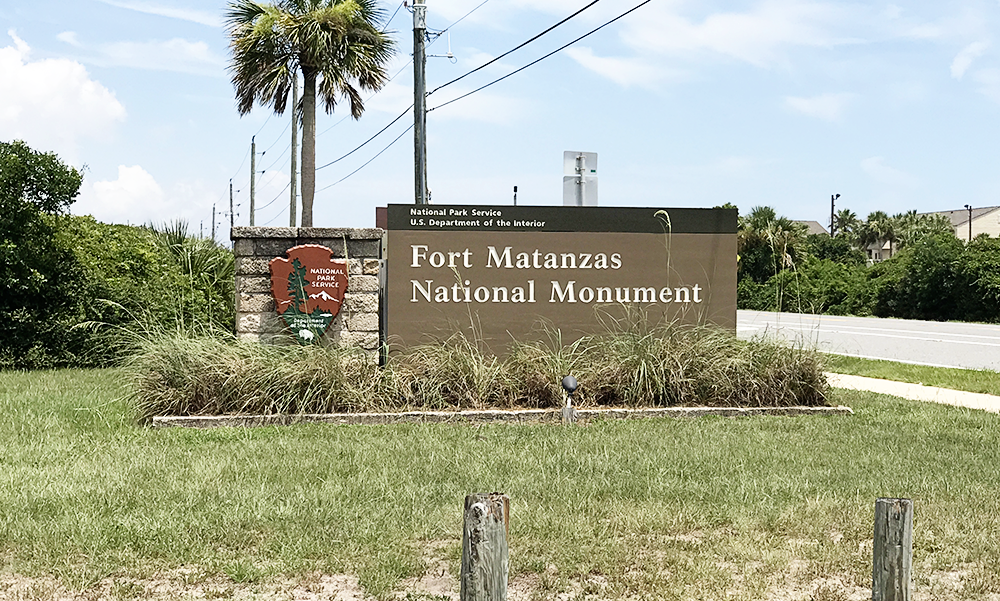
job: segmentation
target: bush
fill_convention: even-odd
[[[964,244],[952,235],[936,235],[924,238],[896,254],[891,260],[881,263],[871,270],[871,276],[875,284],[875,297],[874,314],[883,317],[930,320],[964,319],[958,308],[962,290],[959,273]]]
[[[572,371],[582,385],[575,396],[581,404],[608,406],[777,406],[825,404],[826,386],[817,353],[764,340],[743,341],[720,329],[662,324],[651,326],[641,322],[611,322],[608,333],[562,345],[559,331],[550,329],[547,341],[519,343],[506,359],[492,355],[474,340],[459,334],[442,342],[415,347],[392,356],[385,368],[374,366],[352,349],[263,345],[238,341],[235,337],[166,334],[144,340],[143,351],[128,364],[133,386],[132,401],[139,416],[244,413],[319,413],[374,410],[557,407],[562,404],[561,378]]]
[[[0,143],[0,368],[55,367],[74,364],[82,350],[81,333],[71,328],[83,317],[80,305],[86,286],[83,272],[71,248],[57,234],[62,215],[75,199],[82,181],[80,172],[63,164],[55,154],[34,152],[24,142]]]
[[[961,288],[958,301],[958,310],[964,319],[973,321],[1000,322],[1000,239],[986,237],[981,235],[968,244],[963,251],[956,269]]]

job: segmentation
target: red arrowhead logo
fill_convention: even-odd
[[[276,304],[276,310],[296,336],[301,344],[316,343],[339,312],[348,284],[348,261],[333,259],[331,249],[318,245],[300,245],[287,250],[287,258],[275,258],[269,262],[272,295]]]

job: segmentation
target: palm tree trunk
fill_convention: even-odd
[[[316,164],[315,148],[316,136],[316,73],[313,69],[303,68],[302,125],[303,129],[301,155],[302,227],[313,227],[313,205],[315,190]]]

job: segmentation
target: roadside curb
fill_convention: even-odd
[[[827,373],[825,375],[831,387],[872,392],[900,397],[912,400],[931,402],[987,411],[1000,414],[1000,396],[990,395],[888,380],[843,374]]]
[[[562,421],[561,409],[531,409],[506,411],[495,410],[380,413],[355,413],[276,415],[181,416],[157,416],[152,418],[152,428],[176,427],[199,428],[234,427],[256,427],[318,423],[348,425],[374,425],[440,423],[554,423]],[[680,407],[637,409],[576,409],[576,416],[579,422],[615,419],[686,418],[715,416],[726,417],[832,415],[852,415],[853,411],[847,406],[827,407],[792,406],[788,407],[763,407],[747,408],[725,407]]]

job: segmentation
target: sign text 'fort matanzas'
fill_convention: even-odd
[[[536,337],[539,325],[546,322],[561,329],[567,341],[600,330],[600,312],[617,316],[639,308],[650,318],[735,328],[736,239],[736,210],[727,209],[682,209],[582,207],[516,207],[391,205],[388,209],[388,256],[387,317],[389,342],[410,344],[448,335],[458,329],[473,327],[489,342],[509,343],[512,338]]]

